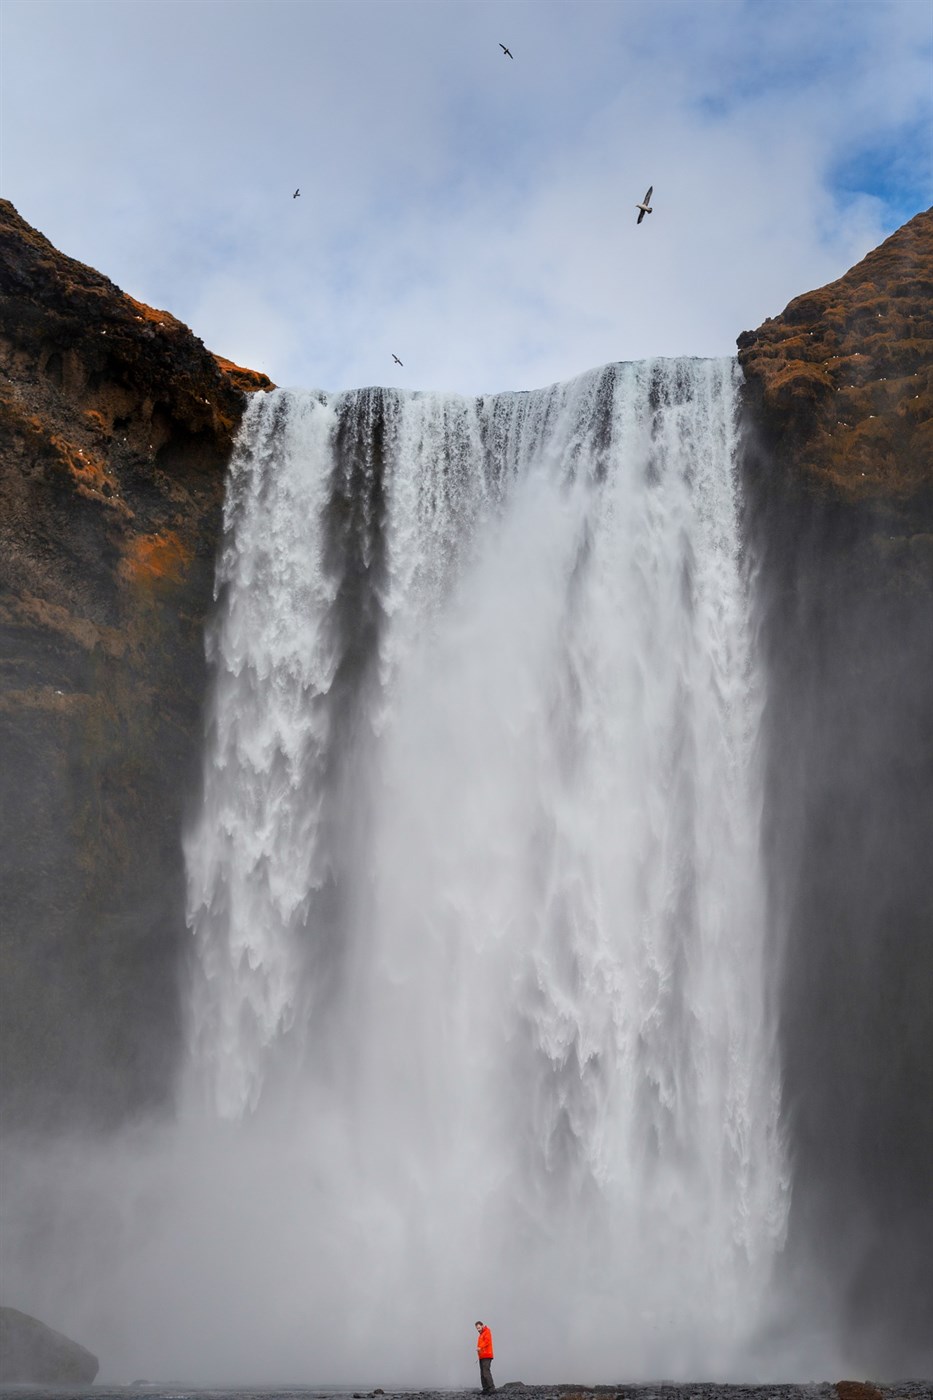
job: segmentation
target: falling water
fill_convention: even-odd
[[[300,1303],[276,1295],[275,1315],[300,1329],[329,1377],[444,1381],[461,1376],[474,1316],[493,1322],[502,1367],[529,1380],[724,1373],[742,1366],[761,1316],[786,1210],[776,1063],[767,1009],[756,736],[760,706],[741,563],[734,464],[737,371],[732,361],[671,361],[611,366],[541,392],[475,399],[371,389],[336,396],[279,392],[253,400],[230,469],[217,613],[208,637],[215,679],[201,812],[186,841],[193,957],[186,1114],[222,1134],[232,1217],[263,1199],[262,1249],[287,1256],[302,1279]]]

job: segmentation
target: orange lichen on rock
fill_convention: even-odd
[[[882,1393],[878,1387],[868,1382],[846,1381],[839,1381],[835,1386],[838,1400],[883,1400]]]
[[[49,435],[49,443],[62,465],[75,479],[78,484],[88,490],[100,493],[101,497],[109,504],[115,490],[115,483],[103,459],[94,455],[57,434],[53,433]]]
[[[933,209],[913,218],[837,282],[795,298],[780,316],[739,337],[739,357],[746,379],[746,400],[758,429],[807,488],[849,500],[875,501],[879,504],[915,501],[933,491],[930,448],[933,396]]]
[[[124,294],[127,300],[135,310],[137,319],[162,328],[170,327],[174,329],[180,329],[189,335],[188,328],[180,321],[170,313],[153,308],[139,301],[128,294]]]
[[[24,593],[15,599],[8,594],[5,600],[0,597],[0,627],[12,629],[31,626],[58,640],[68,642],[87,652],[97,649],[108,656],[119,657],[125,653],[127,645],[126,634],[119,629],[105,627],[66,608],[34,595]]]
[[[161,531],[155,534],[135,536],[128,540],[123,562],[123,572],[133,583],[146,583],[154,581],[180,583],[184,580],[192,560],[193,552],[189,544],[185,543],[175,531]]]
[[[239,365],[215,353],[214,358],[222,371],[238,388],[247,393],[272,390],[276,387],[269,377],[263,373]]]
[[[59,469],[70,478],[78,495],[103,505],[127,519],[132,519],[133,512],[120,495],[119,486],[105,459],[55,433],[48,434],[48,446]]]
[[[90,409],[85,411],[83,415],[85,423],[91,430],[104,436],[109,438],[111,431],[111,426],[105,417],[99,410],[94,409]]]
[[[21,406],[6,394],[3,401],[10,428],[33,457],[43,457],[58,472],[70,479],[78,494],[85,498],[94,500],[128,519],[132,518],[133,512],[121,497],[118,482],[106,458],[93,451],[89,445],[83,446],[59,433],[50,430],[39,416],[21,411]]]
[[[782,362],[771,377],[770,385],[772,393],[785,404],[793,400],[813,402],[821,398],[824,393],[833,389],[833,381],[822,367],[799,359],[791,359]]]

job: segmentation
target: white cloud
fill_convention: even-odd
[[[900,221],[887,189],[843,195],[832,187],[833,169],[906,126],[932,120],[928,7],[909,0],[855,6],[710,0],[698,7],[667,0],[621,5],[406,3],[287,4],[45,3],[8,0],[4,8],[3,171],[5,194],[60,247],[186,320],[211,348],[264,369],[280,382],[339,388],[378,381],[473,391],[538,385],[613,358],[731,353],[736,333],[779,311],[790,297],[840,274]],[[649,182],[656,186],[655,213],[636,229],[633,206]],[[922,187],[926,155],[921,143],[898,168]],[[514,62],[499,52],[500,38],[514,48]]]

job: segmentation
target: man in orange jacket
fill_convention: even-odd
[[[490,1393],[496,1391],[491,1372],[491,1363],[494,1358],[492,1335],[490,1328],[481,1321],[477,1321],[475,1325],[478,1333],[477,1348],[482,1389],[484,1393]]]

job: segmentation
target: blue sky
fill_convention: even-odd
[[[614,359],[732,353],[737,333],[780,311],[792,296],[836,277],[915,212],[933,203],[933,0],[657,0],[461,3],[457,0],[341,0],[337,3],[205,0],[2,0],[0,179],[3,193],[60,248],[100,269],[130,293],[181,316],[212,349],[266,371],[279,382],[336,389],[377,382],[474,392],[538,386]],[[653,183],[655,213],[637,228],[633,206]]]

